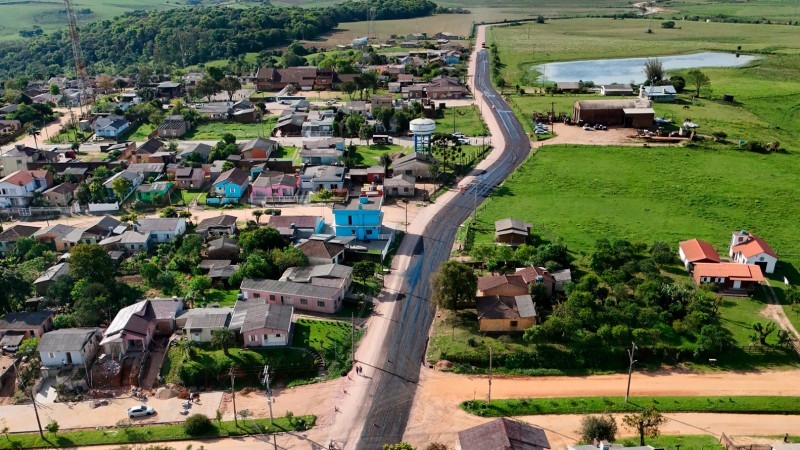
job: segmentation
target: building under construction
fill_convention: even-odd
[[[651,107],[650,101],[641,99],[631,99],[627,100],[579,100],[575,102],[571,121],[576,124],[600,124],[608,126],[622,126],[630,128],[653,128],[655,112]]]

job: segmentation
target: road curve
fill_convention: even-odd
[[[395,303],[379,325],[372,326],[370,332],[381,332],[381,341],[373,352],[359,352],[356,358],[372,376],[366,388],[349,402],[348,407],[358,409],[337,421],[336,431],[331,437],[340,447],[373,450],[385,444],[399,442],[405,431],[419,378],[429,331],[436,310],[429,300],[429,277],[449,256],[458,227],[467,219],[477,205],[523,161],[531,149],[530,141],[523,128],[501,96],[491,85],[487,52],[481,48],[483,32],[481,28],[471,67],[474,73],[473,83],[475,96],[481,103],[481,112],[493,131],[493,138],[496,148],[471,176],[462,181],[463,193],[450,192],[444,195],[412,224],[402,243],[393,263],[393,272],[399,273],[389,281],[385,301]]]

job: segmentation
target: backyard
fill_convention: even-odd
[[[269,137],[277,121],[277,117],[267,117],[259,123],[219,122],[221,121],[203,122],[191,129],[180,139],[189,141],[193,140],[216,141],[221,140],[222,136],[227,133],[233,134],[239,140],[245,140],[260,137]],[[158,126],[147,123],[142,123],[131,130],[125,137],[126,140],[132,140],[138,142],[142,142],[147,140],[149,134],[155,130]]]

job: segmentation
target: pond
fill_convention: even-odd
[[[622,59],[604,59],[549,63],[532,67],[540,72],[548,82],[592,81],[596,84],[627,83],[640,83],[644,81],[644,75],[643,66],[648,58],[626,58]],[[737,55],[733,53],[715,52],[702,52],[697,54],[658,57],[662,62],[665,71],[706,67],[734,67],[746,65],[758,58],[750,55]]]

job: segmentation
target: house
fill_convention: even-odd
[[[209,242],[206,251],[206,257],[210,259],[223,260],[228,260],[235,262],[238,258],[240,249],[239,248],[237,239],[223,236]]]
[[[211,190],[206,200],[207,204],[217,204],[238,203],[245,194],[249,185],[249,173],[236,167],[220,174],[218,178],[213,182]]]
[[[92,129],[97,137],[109,139],[116,139],[130,127],[130,123],[124,116],[111,115],[99,118],[91,125]]]
[[[170,242],[178,236],[183,235],[186,231],[186,218],[144,218],[137,221],[134,225],[134,230],[143,233],[150,232],[155,243],[159,243]]]
[[[231,264],[225,265],[219,264],[215,264],[208,270],[208,277],[212,280],[212,285],[216,286],[221,285],[227,288],[230,277],[239,270],[240,265]]]
[[[332,242],[330,238],[317,239],[313,236],[296,247],[303,252],[308,257],[310,265],[331,264],[337,264],[344,261],[345,245],[340,243]]]
[[[477,282],[477,296],[509,296],[524,295],[529,293],[528,285],[522,276],[516,275],[491,275],[478,277]]]
[[[197,308],[192,310],[182,327],[185,335],[191,340],[195,342],[211,342],[213,331],[223,329],[227,327],[231,319],[232,311],[230,308]]]
[[[431,178],[432,171],[432,167],[439,165],[438,161],[431,156],[423,153],[414,152],[410,154],[399,158],[394,161],[392,165],[394,175],[408,175],[415,179],[427,179]]]
[[[629,84],[612,84],[608,85],[600,85],[600,95],[607,96],[628,96],[633,95],[633,87]]]
[[[431,80],[428,84],[426,91],[427,98],[432,100],[453,99],[462,99],[466,97],[468,93],[467,89],[461,85],[457,78],[447,76],[443,75],[439,75]]]
[[[68,182],[64,182],[43,192],[43,199],[49,204],[55,206],[66,206],[72,203],[74,192],[77,188],[76,184]]]
[[[302,126],[306,119],[307,115],[308,114],[292,112],[288,110],[285,110],[278,119],[274,128],[273,127],[272,135],[281,137],[300,136],[302,135]]]
[[[247,309],[240,331],[243,337],[245,347],[269,347],[290,345],[293,325],[293,317],[294,307],[290,304],[282,304],[253,302]]]
[[[348,203],[343,205],[339,204],[335,204],[333,208],[334,222],[335,232],[337,236],[354,237],[358,240],[365,240],[378,239],[381,231],[383,215],[382,208],[383,197],[367,197],[364,196],[351,199]]]
[[[65,177],[68,181],[72,180],[81,181],[86,179],[88,175],[89,169],[88,167],[67,167],[59,173],[60,176]]]
[[[687,270],[691,272],[692,268],[695,263],[720,263],[721,259],[716,251],[710,243],[695,238],[690,240],[679,242],[679,256]]]
[[[99,242],[100,246],[108,250],[117,250],[124,251],[129,254],[134,254],[142,252],[149,252],[154,242],[153,234],[149,231],[144,232],[135,230],[128,230],[118,235],[106,238]]]
[[[65,252],[69,250],[69,245],[65,239],[67,235],[75,231],[77,228],[64,224],[56,224],[38,230],[31,236],[39,242],[51,245],[57,252]]]
[[[20,170],[0,179],[0,208],[23,207],[29,206],[33,200],[33,195],[35,191],[41,193],[53,185],[53,174],[46,170]]]
[[[148,184],[141,184],[135,188],[136,199],[143,202],[161,204],[169,200],[174,184],[169,181],[160,181]]]
[[[166,81],[157,84],[154,87],[158,96],[162,98],[166,98],[169,99],[181,97],[184,95],[184,85],[179,82]]]
[[[743,264],[754,264],[759,266],[763,273],[769,274],[774,272],[778,260],[778,256],[765,240],[746,231],[745,230],[733,232],[729,251],[729,255],[733,261]]]
[[[172,115],[166,117],[162,123],[158,126],[157,133],[160,138],[180,138],[189,130],[189,124],[182,115]]]
[[[153,138],[148,140],[136,148],[130,155],[122,154],[120,159],[129,159],[131,163],[146,163],[151,162],[156,163],[163,162],[165,161],[149,161],[150,157],[154,155],[163,153],[167,148],[166,142]]]
[[[148,179],[157,177],[165,172],[166,165],[163,163],[134,163],[129,165],[126,169],[128,171],[140,174],[143,179]]]
[[[60,94],[41,93],[43,94],[36,95],[31,98],[32,102],[36,104],[42,104],[51,103],[57,106],[62,105],[63,103],[64,96]]]
[[[457,437],[456,450],[541,450],[550,448],[550,444],[543,429],[524,422],[506,418],[500,418],[459,432]]]
[[[414,179],[411,175],[399,174],[389,178],[384,181],[384,188],[387,196],[392,197],[413,197],[415,194],[415,183]]]
[[[68,365],[84,366],[91,362],[97,352],[103,333],[97,328],[67,328],[48,332],[43,335],[37,347],[43,367],[57,367]]]
[[[199,168],[185,167],[180,167],[175,171],[174,180],[179,189],[187,190],[190,189],[199,189],[203,186],[205,178],[205,174],[203,170]]]
[[[308,115],[305,122],[301,126],[301,135],[305,138],[328,137],[332,137],[333,133],[334,117],[334,110],[320,110],[318,111],[311,111]]]
[[[343,138],[329,138],[325,139],[303,140],[299,155],[303,164],[314,165],[331,165],[339,163],[345,152],[345,146]]]
[[[388,108],[394,108],[394,95],[390,94],[373,94],[370,98],[371,103],[373,112],[379,109]]]
[[[193,143],[187,145],[183,151],[178,154],[178,158],[182,160],[194,160],[196,159],[203,163],[207,162],[210,155],[213,149],[210,145],[202,143]]]
[[[201,261],[198,267],[204,273],[208,273],[208,271],[215,267],[224,267],[232,265],[230,260],[218,260],[206,259]]]
[[[517,246],[526,243],[529,236],[532,224],[516,219],[510,218],[502,219],[495,222],[495,241],[501,244],[512,246]]]
[[[573,105],[572,123],[601,124],[609,126],[622,126],[630,128],[653,128],[655,113],[649,100],[641,99],[617,100],[577,100]]]
[[[250,203],[256,205],[265,205],[270,202],[277,203],[296,202],[297,198],[299,181],[297,177],[276,171],[262,172],[252,184],[249,199]]]
[[[744,292],[745,291],[752,292],[764,279],[760,266],[752,264],[728,263],[695,263],[692,278],[696,285],[714,284],[722,291]]]
[[[249,161],[264,161],[270,158],[271,154],[277,150],[279,146],[278,142],[270,139],[257,138],[238,144],[239,149],[243,159]]]
[[[267,222],[267,225],[278,230],[283,234],[288,230],[293,230],[292,235],[296,237],[306,239],[315,234],[323,232],[324,224],[322,217],[318,216],[304,216],[270,215]]]
[[[234,235],[238,229],[236,223],[237,219],[235,216],[223,215],[214,217],[206,218],[199,223],[195,229],[195,232],[206,238],[210,236],[223,236]]]
[[[300,310],[327,313],[335,313],[342,307],[345,291],[341,288],[325,286],[308,283],[298,283],[294,282],[262,279],[252,279],[246,278],[242,281],[241,288],[243,298],[247,300],[263,300],[270,304],[291,305]]]
[[[423,40],[427,39],[427,36],[423,33],[411,33],[405,38],[409,41],[416,41]]]
[[[306,167],[300,176],[300,187],[302,191],[336,190],[342,189],[344,185],[345,175],[345,168],[338,166],[326,166],[320,166]]]
[[[529,266],[522,268],[517,268],[514,275],[521,276],[530,289],[531,286],[535,284],[541,284],[543,285],[548,296],[554,295],[556,291],[556,278],[544,267]]]
[[[655,102],[674,102],[677,98],[677,90],[671,85],[666,85],[662,86],[641,86],[639,97],[645,99]]]
[[[4,229],[4,231],[0,232],[0,257],[5,257],[17,241],[23,238],[30,238],[34,233],[40,229],[39,227],[18,224]]]
[[[129,352],[143,352],[148,349],[152,341],[156,326],[155,320],[156,316],[153,306],[149,300],[143,300],[121,309],[105,331],[101,344],[108,355],[112,358],[119,360]]]
[[[354,185],[373,184],[383,184],[384,178],[385,178],[386,168],[380,164],[366,168],[351,168],[348,174],[352,184]]]
[[[0,317],[0,336],[13,335],[22,335],[25,339],[33,337],[41,338],[47,332],[53,329],[53,324],[52,320],[55,312],[48,310],[28,312],[12,312]]]
[[[256,74],[255,83],[257,91],[278,91],[290,85],[301,90],[322,90],[332,88],[333,80],[333,71],[329,69],[319,69],[316,67],[292,67],[283,69],[267,68],[259,68]]]
[[[56,279],[69,274],[69,262],[62,262],[52,266],[43,272],[33,283],[33,285],[38,295],[43,295],[47,294],[49,288]]]
[[[17,143],[16,145],[0,152],[0,177],[4,177],[15,172],[28,170],[28,164],[39,160],[41,155],[35,148],[27,147]]]
[[[581,89],[581,84],[577,82],[556,82],[556,91],[562,93],[578,93]]]
[[[134,191],[144,180],[142,173],[129,170],[123,170],[116,173],[103,182],[103,186],[106,188],[108,197],[113,198],[117,197],[116,193],[113,188],[114,179],[123,178],[129,181],[130,186],[125,196]],[[122,199],[117,198],[120,202]]]
[[[287,269],[282,275],[279,281],[289,281],[299,283],[306,283],[314,285],[333,287],[342,289],[344,293],[348,292],[352,283],[352,267],[336,264],[324,264],[304,267],[292,267]]]
[[[147,299],[151,304],[155,315],[154,322],[155,323],[154,336],[169,336],[177,329],[176,322],[176,317],[184,308],[184,298],[174,296],[170,298],[151,298]]]

